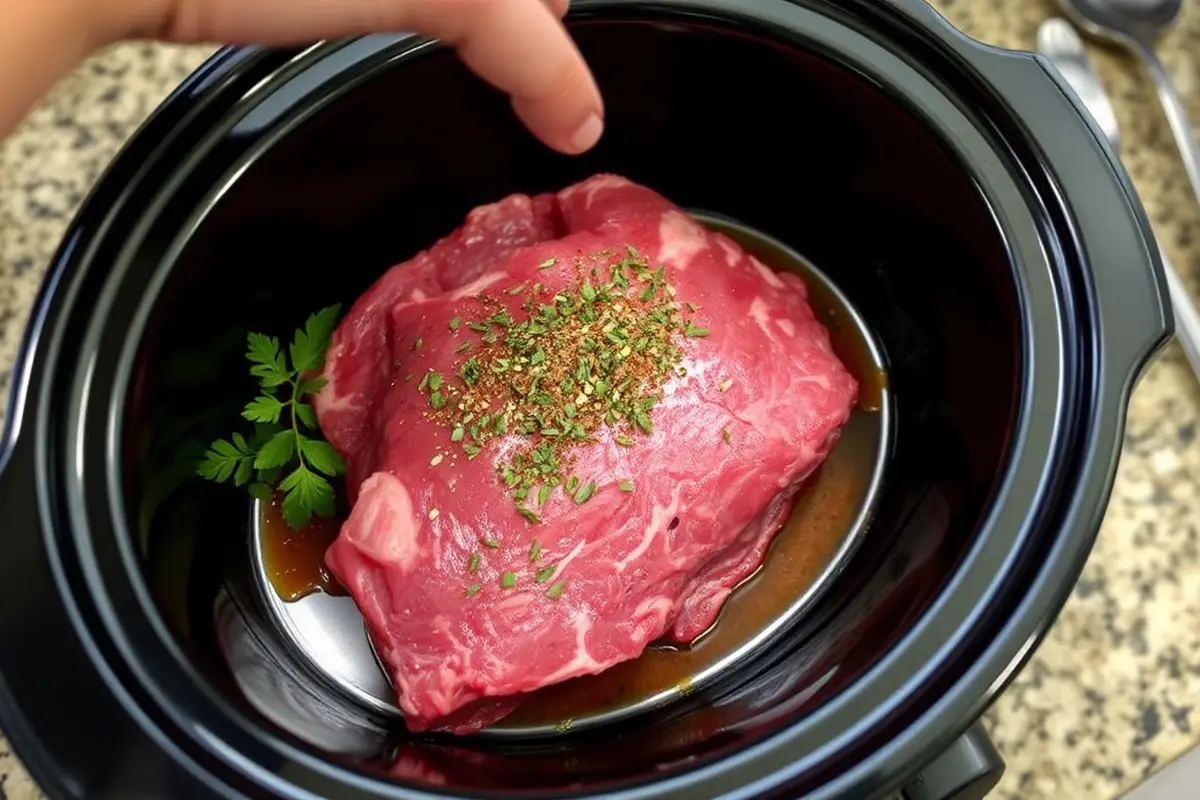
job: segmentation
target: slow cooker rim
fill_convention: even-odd
[[[727,758],[718,763],[713,765],[714,769],[718,768],[719,767],[724,767],[724,765],[728,763],[733,757],[727,757]],[[658,788],[662,787],[663,783],[667,781],[657,781],[652,784],[657,788]],[[820,714],[821,710],[819,710],[813,713],[815,717],[818,714]],[[883,667],[882,663],[879,668],[880,669],[884,668]],[[750,749],[749,747],[748,750],[753,749],[753,745]],[[1026,291],[1025,293],[1027,297],[1028,292]],[[866,680],[866,676],[864,676],[864,681]],[[756,18],[755,22],[759,21]],[[879,712],[880,715],[883,712]],[[693,4],[687,4],[690,5],[695,5]],[[1011,235],[1011,230],[1010,232],[1010,237]],[[691,774],[695,774],[693,773],[688,773]],[[323,100],[325,99],[324,97]]]
[[[243,51],[227,51],[218,55],[214,61],[209,63],[209,67],[215,69],[222,66],[229,67],[228,61],[222,61],[222,59],[228,59],[233,56],[245,52]],[[66,267],[66,263],[70,258],[71,253],[61,252],[56,259],[56,266],[53,275],[62,275],[61,270]],[[6,448],[5,451],[6,456],[10,449]],[[23,385],[24,381],[17,381]],[[684,3],[680,5],[688,5],[690,4]]]
[[[659,788],[662,784],[662,782],[658,782],[654,785]],[[718,765],[714,765],[715,768]],[[141,588],[140,586],[139,588]],[[751,749],[753,749],[752,747]]]
[[[253,47],[223,48],[205,61],[176,87],[136,130],[81,202],[80,208],[51,259],[34,301],[13,366],[7,401],[5,423],[0,430],[0,482],[11,468],[27,467],[31,474],[37,467],[29,428],[36,422],[37,408],[29,408],[43,388],[47,341],[65,303],[64,284],[70,285],[72,264],[81,257],[80,251],[104,231],[101,221],[109,215],[100,209],[113,207],[126,195],[125,189],[110,179],[123,172],[138,175],[140,162],[134,154],[152,140],[171,135],[199,103],[202,91],[218,89],[237,67],[261,50]],[[55,755],[44,748],[44,739],[36,733],[26,701],[13,692],[8,676],[0,674],[0,717],[11,748],[42,790],[52,797],[78,796],[72,774],[54,761]],[[61,590],[57,597],[64,614],[72,614]],[[91,656],[95,649],[79,639],[76,645]],[[188,770],[200,780],[206,782],[202,771]],[[0,515],[11,520],[11,513]],[[155,734],[143,731],[151,739]]]

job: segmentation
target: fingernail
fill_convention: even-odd
[[[599,116],[593,113],[576,130],[570,138],[570,142],[575,152],[583,152],[591,148],[600,138],[603,132],[603,123]]]

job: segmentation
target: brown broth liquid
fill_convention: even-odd
[[[314,517],[308,526],[298,531],[290,529],[282,517],[280,497],[276,496],[272,502],[264,507],[261,520],[262,529],[261,544],[263,561],[268,579],[282,600],[293,602],[317,591],[321,591],[335,595],[347,595],[346,591],[328,570],[324,560],[325,552],[340,530],[342,519]]]
[[[688,647],[653,645],[638,658],[615,666],[598,675],[577,678],[534,692],[517,710],[494,727],[519,728],[568,725],[572,721],[629,706],[669,690],[688,691],[693,678],[755,636],[799,599],[826,567],[851,528],[866,498],[880,443],[880,410],[887,376],[871,356],[871,348],[844,305],[810,269],[807,263],[763,240],[723,221],[706,218],[704,224],[729,236],[771,268],[799,273],[809,287],[809,303],[830,332],[835,352],[860,383],[859,401],[837,445],[799,494],[789,518],[773,542],[761,568],[731,594],[713,627]],[[300,533],[286,527],[276,501],[265,508],[263,518],[263,554],[269,580],[284,601],[295,601],[315,591],[346,594],[324,565],[324,552],[336,537],[341,519],[317,519]]]

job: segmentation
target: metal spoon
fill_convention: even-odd
[[[1082,102],[1106,137],[1114,153],[1119,153],[1119,129],[1115,114],[1101,78],[1087,54],[1079,37],[1069,23],[1061,19],[1049,19],[1042,23],[1037,34],[1037,48],[1061,74]],[[1160,254],[1176,319],[1176,336],[1194,373],[1200,378],[1200,314],[1178,273],[1160,246]],[[1129,4],[1135,0],[1120,0]],[[1103,0],[1087,0],[1098,3]]]
[[[1154,48],[1155,39],[1176,22],[1183,8],[1183,0],[1059,0],[1059,4],[1070,19],[1091,35],[1124,47],[1142,60],[1151,76],[1179,150],[1195,195],[1200,201],[1200,152],[1185,108]]]

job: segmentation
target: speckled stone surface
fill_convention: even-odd
[[[1098,544],[1072,597],[1041,648],[988,715],[988,725],[1008,764],[1008,772],[995,797],[1014,800],[1115,798],[1200,741],[1200,442],[1200,391],[1175,345],[1146,374],[1132,399],[1119,477]],[[63,82],[0,149],[0,389],[7,389],[12,360],[43,271],[69,219],[101,172],[142,119],[209,51],[127,44],[96,56]],[[1091,47],[1114,98],[1124,137],[1123,155],[1162,243],[1194,292],[1200,297],[1200,215],[1148,81],[1134,63],[1114,51]],[[977,38],[1006,47],[1032,48],[1037,24],[1056,9],[1041,0],[941,0],[935,4],[953,23]],[[1200,9],[1191,4],[1180,26],[1162,40],[1160,51],[1188,103],[1194,124],[1200,125]],[[0,738],[0,800],[26,800],[42,796]]]

